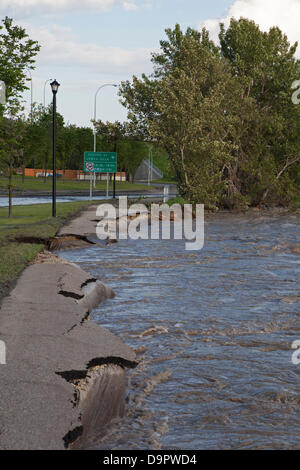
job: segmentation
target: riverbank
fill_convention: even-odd
[[[109,288],[75,265],[59,258],[48,252],[44,252],[37,257],[34,263],[23,271],[10,295],[3,299],[0,314],[1,341],[5,341],[6,351],[6,364],[0,364],[1,393],[0,398],[0,449],[47,449],[86,448],[103,432],[107,424],[121,418],[124,411],[125,383],[126,385],[124,367],[133,367],[137,365],[135,353],[116,336],[105,329],[88,320],[89,312],[101,302],[114,296],[114,292]],[[82,214],[86,221],[86,214],[96,215],[90,210]],[[50,230],[57,230],[55,223]],[[37,243],[36,250],[41,249]]]

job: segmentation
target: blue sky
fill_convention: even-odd
[[[300,12],[300,0],[221,0],[210,1],[204,0],[55,0],[0,0],[0,14],[2,18],[7,15],[13,18],[16,22],[25,26],[30,36],[40,42],[42,48],[37,60],[37,66],[33,74],[33,99],[37,102],[43,102],[43,88],[45,80],[49,78],[56,78],[61,84],[57,98],[59,111],[64,115],[66,122],[89,126],[93,111],[94,94],[98,87],[105,83],[119,83],[123,80],[130,79],[132,74],[151,73],[150,52],[158,49],[160,40],[164,38],[164,29],[179,23],[183,29],[189,26],[199,29],[204,25],[210,30],[212,37],[217,38],[219,20],[228,22],[231,16],[239,17],[244,16],[253,19],[265,30],[275,24],[285,31],[292,42],[298,39]],[[115,88],[107,87],[100,91],[97,101],[97,117],[103,120],[126,120],[126,111],[121,105]],[[51,101],[51,90],[47,84],[46,102]],[[26,109],[29,110],[30,94],[25,93]]]

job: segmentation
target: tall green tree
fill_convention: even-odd
[[[297,168],[299,160],[299,107],[294,106],[291,99],[291,86],[296,77],[298,62],[295,58],[296,44],[291,47],[286,37],[277,27],[264,34],[250,19],[232,20],[228,30],[221,26],[220,48],[214,45],[205,29],[200,32],[188,28],[184,34],[177,24],[173,30],[166,30],[166,40],[160,42],[161,52],[152,55],[153,73],[149,76],[143,75],[140,79],[134,76],[132,81],[123,82],[120,89],[121,100],[128,110],[128,115],[132,128],[144,139],[160,143],[168,153],[173,165],[182,195],[195,202],[205,202],[210,206],[260,205],[264,201],[278,199],[285,195],[286,201],[294,193],[299,175]]]
[[[271,193],[287,195],[295,190],[295,185],[299,185],[300,139],[300,107],[294,105],[291,99],[291,85],[299,76],[299,62],[295,56],[298,43],[291,45],[286,35],[277,27],[273,27],[267,32],[263,32],[255,22],[242,18],[238,20],[232,18],[227,29],[221,24],[220,36],[221,53],[230,63],[233,75],[239,78],[244,87],[245,93],[254,100],[264,123],[260,128],[260,141],[264,143],[261,151],[248,169],[254,177],[252,185],[249,178],[243,178],[245,183],[243,190],[252,192],[254,202],[261,205]],[[250,153],[246,146],[243,151]]]
[[[29,87],[26,85],[27,77],[27,69],[34,70],[34,57],[38,54],[40,47],[37,41],[30,39],[24,28],[15,24],[11,18],[5,17],[0,26],[0,80],[4,81],[6,86],[7,110],[11,107],[15,107],[19,108],[22,94]]]
[[[4,175],[8,177],[8,192],[9,200],[8,213],[10,218],[12,215],[12,207],[13,185],[12,179],[13,177],[13,170],[22,163],[23,155],[23,138],[25,129],[24,128],[24,121],[19,117],[10,118],[2,117],[0,125],[0,150],[1,166],[4,172]]]
[[[2,145],[1,152],[2,156],[1,165],[8,169],[9,179],[9,217],[12,217],[12,176],[14,167],[16,163],[16,157],[20,143],[19,125],[20,121],[19,115],[22,110],[21,101],[21,97],[24,90],[28,89],[26,82],[26,69],[34,69],[34,58],[40,49],[40,47],[37,42],[29,38],[24,28],[14,24],[12,19],[5,17],[0,26],[0,80],[4,81],[6,88],[6,94],[7,104],[0,109],[0,114],[5,115],[6,119],[0,120],[4,127],[2,130],[2,136],[6,137],[2,141]],[[7,127],[7,118],[10,124]]]

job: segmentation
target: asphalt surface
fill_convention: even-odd
[[[64,449],[71,432],[82,427],[81,410],[75,400],[74,387],[70,381],[77,379],[84,379],[89,369],[106,364],[116,364],[122,367],[136,367],[136,354],[118,338],[107,330],[88,320],[87,313],[100,302],[114,296],[113,291],[76,266],[69,263],[50,264],[46,262],[29,266],[20,277],[14,290],[3,301],[0,312],[0,340],[4,341],[6,346],[6,365],[0,363],[0,449]],[[90,409],[89,404],[85,399],[84,409]],[[95,403],[95,393],[93,399]]]

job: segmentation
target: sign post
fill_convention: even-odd
[[[109,173],[117,173],[117,152],[97,152],[85,151],[84,154],[84,172],[90,172],[90,200],[92,200],[92,173],[107,173],[107,185],[106,196],[108,199],[109,185]]]

